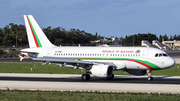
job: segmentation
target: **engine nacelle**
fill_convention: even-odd
[[[147,74],[147,71],[145,70],[128,70],[127,72],[130,74],[138,76],[142,76]]]
[[[92,75],[99,77],[111,77],[113,74],[113,66],[109,65],[100,64],[96,65],[93,65],[90,71],[91,71]]]

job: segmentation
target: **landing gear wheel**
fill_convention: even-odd
[[[148,77],[148,81],[152,81],[153,79],[153,77]]]
[[[148,76],[148,81],[152,81],[153,79],[152,75],[151,74],[151,70],[147,70]]]
[[[110,80],[114,78],[114,74],[110,75],[112,76],[105,78]]]
[[[83,81],[88,80],[90,80],[90,75],[88,74],[83,74],[81,77],[81,78]]]
[[[90,80],[90,75],[88,74],[86,74],[86,80]]]

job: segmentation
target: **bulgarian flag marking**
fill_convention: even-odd
[[[36,46],[37,47],[42,47],[42,46],[39,39],[37,35],[31,22],[28,16],[29,15],[26,15],[27,19],[28,22],[33,36]]]

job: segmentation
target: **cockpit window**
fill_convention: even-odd
[[[169,56],[167,54],[163,53],[163,56]]]
[[[165,53],[157,53],[156,52],[155,57],[157,57],[166,56],[164,57],[169,56]]]

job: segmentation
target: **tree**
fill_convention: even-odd
[[[166,34],[165,34],[163,38],[164,38],[164,41],[168,41],[169,38],[168,38]]]
[[[159,39],[159,41],[162,42],[162,36],[160,34]]]
[[[150,33],[146,34],[141,34],[139,33],[134,35],[128,36],[127,35],[123,41],[123,45],[130,46],[134,46],[132,45],[136,46],[140,46],[141,45],[141,41],[144,40],[148,40],[149,42],[153,42],[152,41],[157,39],[156,35]]]
[[[3,30],[4,29],[0,28],[0,45],[2,45],[3,41]]]
[[[52,28],[49,26],[46,28],[44,28],[42,29],[45,34],[52,44],[54,44],[58,46],[61,45],[75,45],[79,44],[84,45],[91,45],[90,42],[91,41],[97,40],[101,36],[96,33],[95,35],[93,35],[90,33],[88,33],[83,30],[75,29],[73,28],[68,31],[61,27]],[[11,23],[10,22],[8,26],[7,24],[4,28],[0,28],[0,45],[5,45],[7,47],[12,47],[14,45],[21,46],[28,45],[28,41],[26,31],[26,29],[24,25],[19,25]]]
[[[170,37],[170,41],[173,41],[173,39],[171,35]]]

